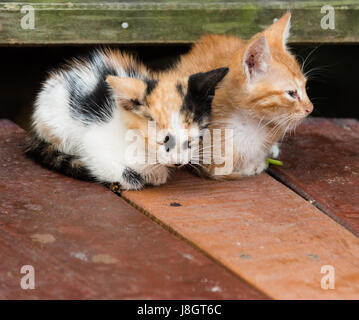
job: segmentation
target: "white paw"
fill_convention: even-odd
[[[250,176],[259,174],[263,172],[266,168],[266,163],[264,160],[260,162],[247,164],[246,166],[242,167],[241,171],[239,172],[244,176]]]
[[[144,175],[145,184],[148,184],[156,186],[161,185],[166,183],[168,178],[168,171],[167,167],[163,166],[161,166],[148,172]]]
[[[269,152],[269,156],[273,158],[278,158],[278,157],[280,153],[279,143],[274,143],[276,144],[273,144]]]

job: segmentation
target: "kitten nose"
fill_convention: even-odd
[[[167,152],[168,152],[175,147],[176,143],[176,140],[174,136],[169,133],[168,133],[166,137],[165,136],[164,144]]]
[[[313,110],[313,105],[312,104],[307,106],[306,105],[305,110],[306,114],[309,115]]]

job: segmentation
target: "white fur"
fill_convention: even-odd
[[[268,154],[272,153],[273,157],[277,157],[279,153],[279,149],[277,144],[273,145],[270,152],[266,143],[266,141],[268,132],[266,126],[260,121],[249,116],[242,112],[237,111],[228,121],[225,127],[233,130],[233,137],[234,151],[240,154],[240,161],[236,164],[234,166],[232,174],[243,176],[248,176],[261,173],[266,169],[266,159]]]
[[[244,56],[243,62],[243,66],[246,74],[246,78],[248,79],[250,83],[257,78],[264,74],[268,70],[270,63],[272,59],[269,47],[267,40],[265,36],[261,36],[261,37],[254,41],[247,49]],[[247,63],[248,57],[253,56],[252,62],[254,65],[250,67]]]
[[[66,88],[65,84],[65,80],[61,73],[57,73],[52,75],[46,82],[35,103],[35,110],[33,116],[33,127],[38,136],[44,140],[49,141],[49,134],[62,142],[58,147],[61,152],[78,157],[81,163],[101,182],[116,182],[121,184],[122,188],[127,189],[134,188],[123,179],[122,174],[125,168],[130,168],[143,175],[145,183],[157,185],[165,183],[168,175],[168,171],[167,167],[141,164],[138,165],[126,160],[125,153],[129,143],[126,139],[126,133],[128,129],[123,120],[123,109],[116,108],[110,121],[99,123],[95,122],[90,124],[84,123],[80,118],[75,120],[70,113],[69,98],[69,93]],[[81,74],[82,80],[89,84],[88,91],[95,82],[94,75],[85,67],[76,71]],[[123,69],[121,67],[120,73],[125,76]]]
[[[189,163],[192,155],[191,150],[187,146],[186,142],[190,141],[194,142],[198,141],[200,132],[199,127],[195,124],[192,125],[190,129],[186,129],[182,120],[182,117],[179,112],[172,112],[169,125],[165,130],[161,130],[157,135],[157,141],[162,142],[164,138],[168,133],[175,137],[176,141],[175,147],[168,152],[166,150],[166,145],[159,146],[157,153],[157,157],[159,162],[165,164],[179,164],[183,165]]]
[[[277,142],[274,144],[273,144],[269,152],[269,155],[274,158],[277,159],[280,153],[279,143]]]
[[[35,110],[33,116],[33,126],[38,135],[45,140],[47,140],[48,132],[43,132],[44,128],[50,129],[53,136],[59,138],[61,142],[59,147],[59,151],[72,155],[76,155],[84,129],[84,125],[75,120],[70,116],[69,105],[69,94],[64,84],[64,81],[62,77],[57,75],[57,76],[51,78],[46,82],[35,103]]]
[[[288,21],[288,22],[284,31],[283,38],[283,46],[286,47],[288,39],[290,35],[290,30],[291,26],[290,17]]]

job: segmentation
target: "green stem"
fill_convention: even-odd
[[[266,168],[267,166],[267,169],[270,164],[272,165],[283,166],[283,162],[279,160],[276,160],[271,158],[267,158],[266,161]]]

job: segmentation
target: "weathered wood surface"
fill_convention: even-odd
[[[195,41],[202,35],[208,33],[230,34],[242,37],[246,39],[270,25],[274,20],[290,9],[293,15],[290,42],[295,43],[355,43],[359,42],[359,4],[356,0],[328,1],[323,0],[317,1],[237,1],[233,0],[221,1],[212,0],[208,1],[203,0],[191,1],[187,0],[177,1],[156,0],[152,1],[108,1],[104,2],[92,1],[40,1],[22,1],[20,3],[9,1],[0,4],[0,44],[100,44],[181,43],[190,43]],[[321,20],[326,13],[321,13],[321,8],[326,5],[331,5],[335,10],[335,30],[329,29],[325,30],[321,28]],[[35,11],[35,28],[24,30],[21,26],[21,20],[27,12],[21,13],[21,8],[27,4],[31,4]]]
[[[154,219],[196,246],[259,289],[271,297],[278,299],[359,299],[359,239],[301,197],[265,173],[259,176],[250,177],[235,181],[220,181],[206,180],[183,173],[163,187],[149,188],[139,192],[127,191],[122,193],[123,197]],[[325,290],[321,288],[322,266],[331,265],[335,271],[335,290]],[[175,202],[177,206],[170,206]]]
[[[287,138],[281,147],[282,151],[280,158],[284,162],[284,167],[271,167],[270,172],[278,179],[290,187],[305,198],[309,200],[335,220],[343,225],[359,237],[359,122],[355,120],[343,119],[323,119],[313,118],[307,120],[296,130],[296,134]]]
[[[102,186],[75,180],[42,168],[23,156],[21,147],[25,138],[25,132],[8,121],[0,121],[0,299],[82,299],[86,298],[107,299],[245,299],[257,298],[261,299],[266,297],[214,262],[166,231]],[[20,286],[20,268],[24,265],[32,265],[35,269],[35,290],[22,290]]]

